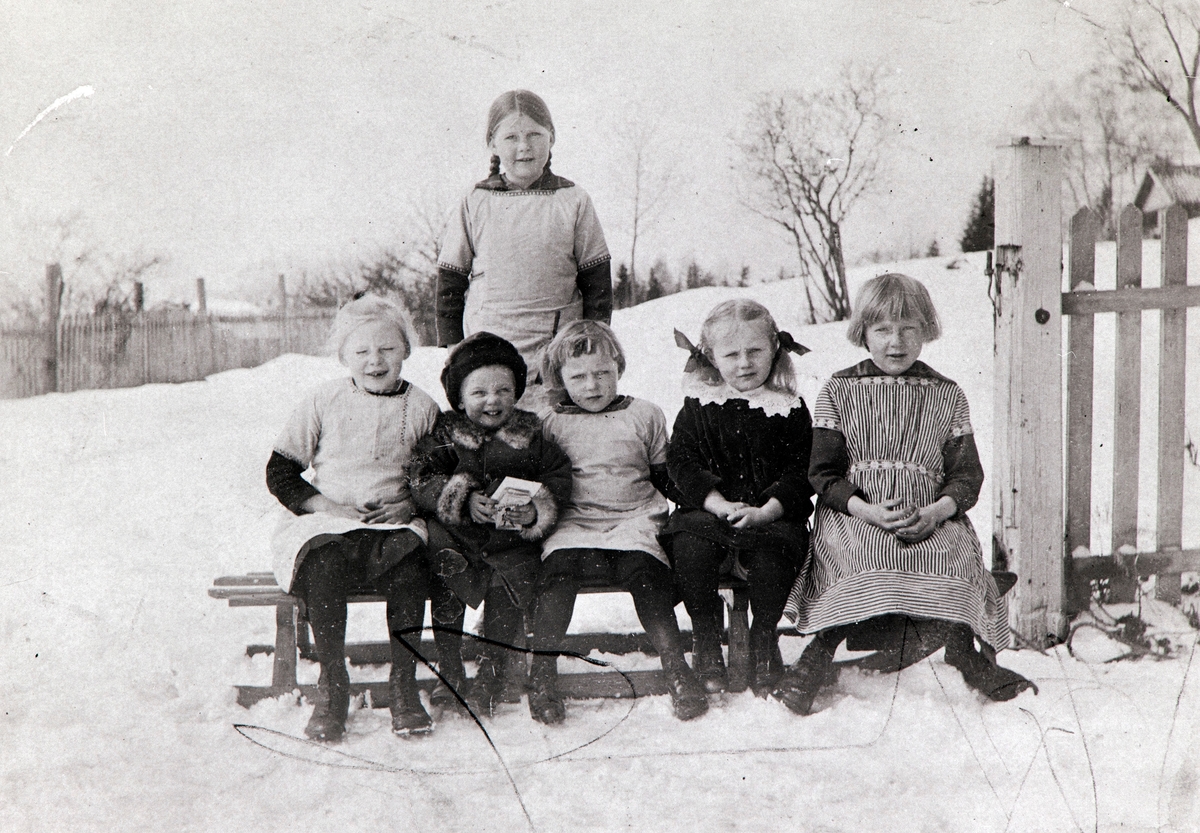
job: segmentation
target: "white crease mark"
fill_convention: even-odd
[[[94,88],[88,84],[77,88],[70,93],[57,99],[37,116],[18,136],[6,151],[5,156],[9,156],[17,144],[41,121],[47,116],[62,106],[74,100],[85,97],[91,97],[94,93]]]

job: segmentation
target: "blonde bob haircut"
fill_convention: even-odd
[[[625,354],[615,334],[609,326],[601,322],[587,319],[571,321],[556,335],[546,348],[542,360],[542,383],[550,390],[560,391],[565,387],[562,376],[562,367],[569,360],[584,355],[601,354],[611,358],[617,365],[618,378],[623,374],[626,367]]]
[[[884,320],[912,320],[920,324],[922,341],[927,343],[937,339],[941,334],[940,320],[927,289],[920,281],[899,273],[887,273],[873,278],[866,282],[858,292],[847,332],[847,339],[856,346],[866,348],[866,334],[870,328]]]
[[[394,325],[399,332],[404,345],[404,360],[411,356],[414,340],[412,324],[405,310],[395,302],[378,295],[365,294],[341,307],[336,314],[327,343],[327,349],[329,353],[338,357],[342,364],[346,363],[342,353],[344,346],[351,333],[364,324],[378,322],[385,322]]]
[[[732,299],[719,304],[710,311],[701,328],[699,348],[710,364],[700,366],[698,373],[700,380],[712,387],[722,385],[724,381],[713,364],[716,330],[722,325],[747,326],[762,326],[768,336],[774,359],[771,371],[764,384],[767,389],[793,395],[797,393],[795,371],[789,352],[780,348],[778,327],[770,311],[760,303],[747,299]]]

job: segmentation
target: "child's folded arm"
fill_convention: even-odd
[[[649,467],[650,474],[649,478],[651,483],[664,498],[676,503],[681,502],[681,496],[670,477],[669,470],[666,463],[652,464]]]
[[[532,503],[538,515],[533,522],[519,531],[520,538],[532,541],[545,538],[557,523],[560,506],[566,504],[570,499],[572,487],[572,468],[570,459],[556,442],[539,434],[538,439],[541,445],[539,456],[540,481],[543,487],[533,496]]]
[[[268,489],[288,510],[297,515],[307,514],[303,504],[310,498],[321,493],[301,476],[308,467],[274,450],[266,466],[266,480]]]
[[[846,478],[850,464],[848,451],[843,433],[830,429],[814,428],[808,478],[813,489],[825,504],[845,514],[850,514],[848,504],[850,498],[856,496],[869,503],[869,499],[865,493]]]
[[[961,517],[977,502],[984,478],[984,474],[972,434],[951,437],[943,446],[944,481],[938,497],[948,496],[954,500],[958,512],[952,517]]]
[[[686,400],[676,419],[667,451],[667,463],[668,471],[678,497],[676,502],[689,508],[699,509],[704,507],[704,503],[709,494],[720,486],[722,479],[704,466],[702,456],[699,451],[699,438],[692,411]]]

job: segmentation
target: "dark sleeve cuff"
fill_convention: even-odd
[[[821,495],[821,500],[827,505],[844,514],[849,514],[848,502],[851,497],[857,496],[863,500],[869,502],[867,495],[846,478],[827,483],[825,491]]]
[[[956,517],[962,516],[977,503],[984,477],[973,435],[966,435],[952,438],[943,445],[943,458],[945,481],[937,497],[948,496],[955,500],[957,511]]]
[[[667,466],[664,464],[654,464],[650,466],[650,479],[651,483],[664,497],[677,503],[678,500],[674,493],[673,485],[670,478]]]
[[[449,346],[459,343],[463,338],[463,313],[465,306],[465,297],[469,284],[469,277],[458,272],[439,266],[438,274],[435,307],[438,346]]]
[[[310,498],[321,493],[301,476],[306,468],[299,463],[281,454],[277,451],[273,451],[266,468],[266,478],[268,489],[287,509],[297,515],[306,514],[301,506]]]
[[[609,259],[578,272],[576,282],[582,297],[582,313],[584,318],[603,322],[607,324],[611,322],[613,299],[611,277],[611,265]]]

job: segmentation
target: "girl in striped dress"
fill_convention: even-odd
[[[866,282],[857,299],[847,338],[870,351],[870,358],[835,374],[821,390],[814,408],[814,430],[809,477],[818,498],[809,557],[793,589],[784,613],[801,632],[817,634],[773,693],[796,713],[807,714],[819,689],[834,679],[833,654],[843,639],[862,642],[864,634],[901,628],[913,641],[946,645],[945,661],[959,669],[967,683],[994,700],[1009,700],[1034,684],[995,663],[995,652],[1009,645],[1007,607],[992,575],[985,569],[979,540],[965,512],[976,503],[983,477],[973,437],[967,401],[960,387],[918,360],[924,344],[940,336],[938,317],[926,288],[915,278],[888,273]]]

